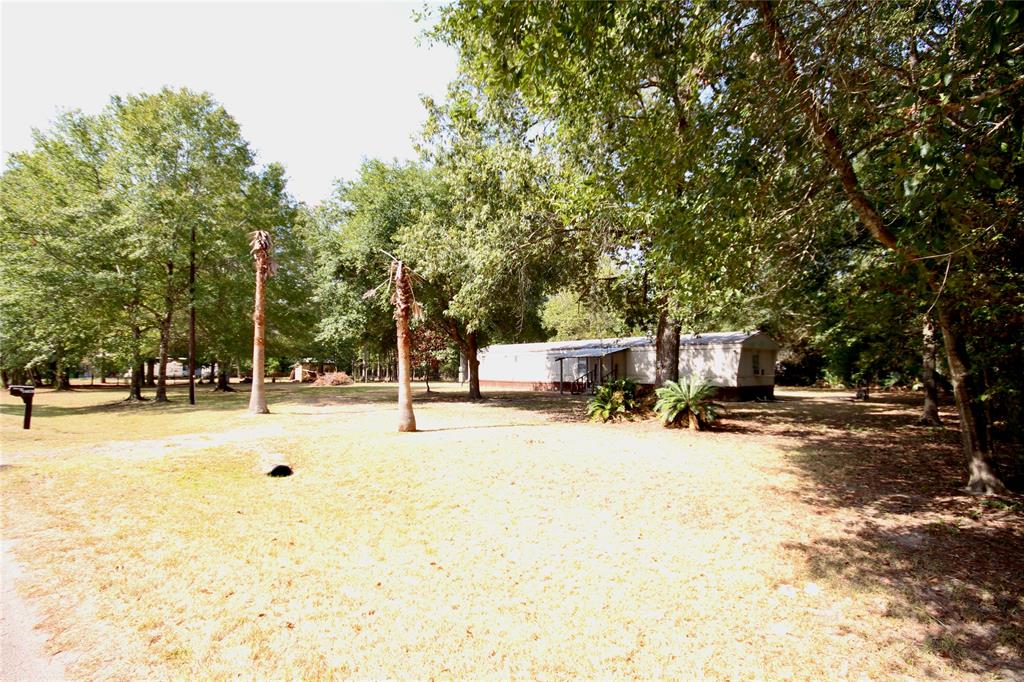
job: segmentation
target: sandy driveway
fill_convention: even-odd
[[[15,584],[21,575],[21,570],[10,554],[8,544],[5,540],[0,551],[0,582],[2,594],[2,608],[0,612],[0,678],[7,682],[46,682],[66,679],[63,665],[59,655],[55,657],[48,656],[43,650],[47,637],[35,628],[40,619],[32,604],[21,597],[16,591]]]

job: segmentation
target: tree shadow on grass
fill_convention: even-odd
[[[250,384],[232,384],[233,392],[215,392],[212,386],[205,384],[196,386],[196,405],[188,404],[188,384],[175,384],[168,386],[168,402],[158,403],[153,399],[155,388],[144,387],[144,401],[126,401],[128,387],[92,387],[87,391],[76,387],[75,392],[102,393],[108,401],[84,405],[70,406],[53,404],[54,396],[61,395],[51,390],[38,391],[33,407],[33,419],[64,416],[114,413],[137,414],[141,412],[180,414],[185,417],[190,413],[198,411],[237,411],[246,409],[250,396]],[[307,384],[267,383],[268,402],[273,410],[275,404],[294,404],[320,407],[337,405],[350,402],[369,403],[394,402],[396,388],[394,384],[336,387],[314,387]],[[24,407],[20,401],[0,404],[0,415],[21,415]]]
[[[146,386],[143,394],[145,399],[141,401],[127,401],[128,387],[123,386],[85,387],[76,387],[71,394],[57,392],[50,390],[37,391],[33,405],[33,420],[41,418],[110,413],[115,412],[136,413],[143,410],[185,412],[198,409],[221,410],[237,409],[247,403],[249,396],[248,391],[232,393],[214,393],[211,386],[197,386],[196,393],[197,405],[189,405],[187,397],[187,385],[170,385],[168,389],[169,402],[157,403],[153,398],[155,389]],[[77,393],[102,394],[106,401],[83,405],[66,406],[52,402]],[[0,415],[22,415],[23,404],[10,402],[0,405]]]
[[[465,403],[486,408],[499,408],[520,410],[544,416],[550,421],[563,423],[584,421],[586,417],[586,402],[589,396],[585,396],[542,392],[511,391],[507,392],[486,392],[482,400],[471,401],[465,393],[435,392],[428,394],[417,394],[415,398],[417,402],[436,403]]]
[[[470,431],[480,429],[499,429],[526,428],[543,426],[543,424],[523,422],[525,423],[510,423],[488,424],[482,424],[454,427],[424,428],[418,428],[415,432],[422,433],[442,432],[457,431]]]
[[[1024,504],[1019,496],[997,500],[977,498],[960,491],[966,477],[954,410],[948,405],[942,410],[946,425],[939,428],[917,426],[921,397],[897,393],[876,394],[867,402],[851,400],[852,394],[806,392],[767,403],[728,403],[726,418],[710,432],[770,439],[789,453],[789,461],[805,482],[796,494],[801,503],[824,514],[832,514],[847,524],[845,536],[822,536],[789,546],[804,555],[812,571],[864,590],[880,590],[891,596],[886,615],[917,626],[903,635],[946,659],[966,674],[999,674],[1012,679],[1024,674]],[[553,422],[584,422],[588,397],[536,392],[486,392],[483,401],[469,401],[465,391],[449,387],[428,394],[417,384],[415,404],[446,403],[519,410],[546,417]],[[395,401],[395,385],[383,385],[350,394],[354,400],[382,403]]]
[[[778,439],[804,482],[796,496],[811,508],[846,520],[847,536],[823,537],[792,545],[819,576],[835,578],[860,588],[878,589],[894,596],[886,615],[921,624],[906,635],[966,673],[1003,675],[1014,680],[1024,675],[1024,497],[980,498],[962,492],[966,476],[954,410],[943,408],[944,427],[918,427],[919,397],[883,394],[865,403],[811,398],[745,405],[732,411],[738,432],[755,431]],[[1008,444],[1003,444],[1000,465],[1012,480],[1013,453]]]

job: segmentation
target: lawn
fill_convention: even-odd
[[[503,678],[854,679],[944,678],[1015,679],[1024,674],[1024,516],[1018,499],[987,500],[962,495],[956,430],[917,428],[915,398],[884,394],[856,404],[837,391],[780,391],[781,401],[732,405],[719,430],[699,433],[663,429],[654,421],[602,425],[585,423],[580,398],[507,393],[473,405],[451,385],[428,397],[417,385],[417,434],[397,434],[393,386],[324,387],[268,385],[272,415],[247,415],[247,393],[220,395],[202,387],[196,408],[175,387],[172,405],[124,405],[111,390],[40,391],[31,432],[20,431],[20,400],[1,399],[3,534],[25,572],[18,589],[40,608],[50,653],[63,652],[71,674],[84,679],[226,678]],[[282,453],[296,469],[290,478],[268,478],[253,470],[263,453]]]

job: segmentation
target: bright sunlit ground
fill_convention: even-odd
[[[17,588],[41,611],[49,654],[60,652],[70,675],[83,679],[498,678],[856,679],[947,678],[1013,679],[1024,674],[1023,519],[1017,502],[990,502],[961,495],[956,431],[915,427],[916,397],[878,396],[866,404],[847,401],[848,392],[781,391],[778,403],[733,405],[719,431],[699,433],[662,429],[655,421],[601,425],[583,423],[580,398],[504,393],[479,404],[465,403],[455,385],[428,399],[417,384],[418,434],[397,434],[393,386],[322,387],[269,385],[271,416],[246,414],[247,393],[220,395],[203,386],[194,409],[176,387],[171,406],[115,404],[122,393],[99,389],[38,394],[32,431],[21,431],[21,401],[5,395],[1,401],[3,536],[25,573]],[[267,478],[253,469],[263,453],[282,453],[296,469],[291,478]]]

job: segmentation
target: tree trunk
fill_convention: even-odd
[[[189,277],[189,327],[188,350],[189,376],[189,403],[195,405],[196,336],[195,282],[196,278],[196,230],[195,225],[193,221],[190,227],[190,254]]]
[[[1000,494],[1006,492],[1006,487],[996,474],[985,427],[983,414],[971,400],[970,374],[962,341],[953,323],[951,315],[945,306],[939,305],[938,310],[939,326],[942,334],[950,371],[950,376],[961,422],[960,429],[963,447],[968,462],[969,478],[966,488],[968,492],[979,494]]]
[[[701,430],[700,422],[696,414],[692,411],[688,411],[688,424],[690,430],[699,431]]]
[[[395,311],[398,364],[398,432],[416,432],[416,424],[412,402],[411,362],[411,341],[409,329],[409,323],[414,300],[409,275],[404,263],[400,261],[396,264],[394,274],[395,296]]]
[[[131,326],[132,338],[132,372],[129,384],[129,392],[128,401],[143,401],[142,390],[144,378],[144,363],[140,351],[142,336],[142,330],[137,326]]]
[[[980,400],[979,411],[982,417],[981,423],[984,425],[984,442],[986,442],[990,451],[994,452],[995,446],[992,432],[994,421],[992,413],[992,402],[989,400]],[[976,392],[985,395],[990,390],[991,386],[989,375],[989,370],[987,366],[982,366],[981,377],[976,377],[981,383]]]
[[[758,7],[762,22],[772,41],[784,78],[800,95],[800,108],[809,123],[826,158],[837,174],[845,194],[863,225],[874,239],[889,249],[903,256],[923,274],[936,297],[942,295],[943,287],[915,255],[900,244],[864,191],[834,124],[828,118],[815,92],[801,81],[792,50],[774,12],[775,0],[759,0]],[[951,370],[954,393],[961,422],[961,431],[964,454],[968,464],[969,478],[967,490],[974,493],[991,494],[1005,491],[1005,486],[994,473],[983,424],[979,424],[973,399],[965,352],[945,306],[939,305],[939,324]]]
[[[171,316],[168,312],[161,323],[160,330],[159,361],[158,363],[159,369],[157,380],[155,402],[168,402],[167,391],[167,369],[169,354],[171,327]]]
[[[934,326],[931,318],[926,316],[923,321],[922,334],[922,343],[923,347],[922,358],[922,381],[924,389],[924,402],[922,415],[918,423],[925,426],[940,426],[942,422],[938,412],[938,389],[936,377],[936,366],[937,348],[934,335]]]
[[[214,392],[234,392],[237,390],[230,386],[229,379],[229,374],[228,367],[221,364],[218,368],[217,380],[217,385]]]
[[[10,384],[8,371],[5,368],[0,371],[0,382],[2,382],[2,386],[5,390],[9,388]]]
[[[165,289],[164,315],[160,322],[159,375],[157,381],[156,402],[168,402],[167,393],[167,365],[169,352],[174,300],[173,291],[173,281],[174,265],[173,261],[167,261],[166,266],[167,279]]]
[[[679,381],[679,361],[680,325],[669,318],[667,311],[662,310],[660,314],[656,334],[656,367],[655,386],[662,387],[666,381]]]
[[[792,50],[774,12],[775,0],[759,0],[758,6],[765,28],[770,35],[785,80],[800,92],[800,108],[812,129],[827,160],[837,174],[845,193],[861,222],[876,240],[891,250],[907,255],[906,251],[900,246],[896,237],[885,224],[884,220],[861,187],[852,164],[839,137],[835,126],[826,116],[816,93],[801,81]]]
[[[263,262],[268,255],[257,255],[254,314],[253,312],[254,330],[252,379],[249,412],[256,414],[268,414],[269,410],[266,399],[264,380],[265,370],[265,286],[267,275],[266,267]]]
[[[71,391],[71,386],[69,374],[65,366],[65,353],[62,345],[58,344],[56,350],[56,359],[54,373],[54,386],[57,391]]]
[[[140,359],[132,369],[129,400],[132,401],[141,401],[145,399],[142,395],[142,391],[144,378],[144,364]]]
[[[152,387],[156,385],[155,370],[155,366],[157,362],[157,358],[150,358],[145,361],[146,367],[145,385]]]
[[[467,341],[466,354],[467,362],[469,373],[469,400],[479,400],[483,397],[481,393],[479,373],[478,344],[477,332],[469,332],[466,337]]]

